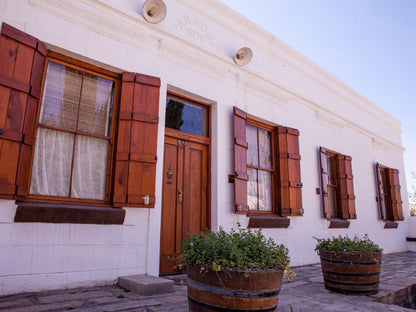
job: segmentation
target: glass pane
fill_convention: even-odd
[[[78,126],[78,130],[88,133],[104,136],[109,136],[110,128],[112,106],[114,82],[110,80],[86,73],[83,80],[81,102]]]
[[[271,146],[271,133],[268,131],[262,129],[258,129],[259,133],[259,153],[260,167],[270,169],[268,168],[272,168]]]
[[[337,197],[336,188],[331,186],[328,186],[328,201],[330,217],[337,217]]]
[[[246,139],[248,144],[247,155],[247,164],[253,166],[258,166],[258,149],[257,132],[257,128],[253,126],[247,124],[246,127]]]
[[[247,185],[247,201],[249,208],[249,210],[258,210],[258,200],[257,196],[258,192],[257,187],[257,169],[249,168],[247,168],[247,171],[249,178]]]
[[[175,97],[168,97],[166,104],[166,117],[165,126],[172,129],[179,130],[185,132],[202,136],[208,137],[208,108],[202,105],[198,105],[194,103],[190,103]]]
[[[334,185],[338,184],[336,182],[336,159],[333,157],[328,156],[327,158],[328,172],[328,184]]]
[[[71,172],[72,154],[74,135],[69,133],[39,127],[38,129],[36,141],[31,180],[30,193],[32,194],[67,197],[69,196],[69,189]]]
[[[258,171],[258,177],[259,199],[259,210],[262,211],[272,211],[272,196],[271,177],[271,173],[267,171],[263,171],[262,170]]]
[[[71,192],[71,197],[88,199],[105,200],[106,188],[107,166],[109,144],[108,140],[85,136],[77,134],[74,154],[73,177]]]
[[[82,76],[77,70],[58,64],[49,61],[48,65],[45,83],[42,107],[40,115],[40,122],[44,124],[56,127],[74,130],[76,129],[76,125],[78,112],[78,107],[81,88]]]

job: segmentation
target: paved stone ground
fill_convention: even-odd
[[[411,252],[384,255],[381,272],[380,287],[378,294],[371,296],[350,296],[328,292],[324,287],[320,264],[302,266],[293,268],[297,275],[291,278],[291,283],[284,282],[279,299],[278,311],[296,312],[357,311],[415,311],[415,309],[409,309],[395,305],[386,303],[395,301],[400,302],[407,293],[413,292],[413,303],[416,307],[416,252]],[[19,294],[0,298],[0,311],[17,312],[63,311],[82,312],[126,311],[147,312],[160,312],[164,311],[177,312],[188,311],[185,285],[175,285],[173,293],[145,297],[125,290],[115,285],[111,286],[70,289],[69,290]]]

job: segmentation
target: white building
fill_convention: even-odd
[[[292,267],[317,262],[314,237],[367,234],[388,253],[405,251],[408,228],[407,201],[400,122],[279,40],[216,0],[164,0],[167,9],[166,16],[143,7],[145,0],[2,0],[0,6],[0,199],[0,295],[22,292],[114,283],[119,276],[142,274],[156,276],[174,271],[172,256],[185,233],[209,229],[245,227],[262,227],[265,234],[289,247]]]

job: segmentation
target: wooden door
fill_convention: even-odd
[[[179,250],[180,240],[186,238],[187,233],[198,233],[206,230],[210,228],[209,215],[209,183],[208,174],[209,162],[208,158],[209,150],[209,138],[205,138],[197,137],[166,128],[164,151],[163,191],[162,206],[161,240],[160,259],[160,274],[176,273],[178,271],[176,267],[175,253]]]

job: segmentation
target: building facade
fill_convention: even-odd
[[[289,247],[292,267],[317,262],[314,237],[367,235],[389,253],[408,250],[406,235],[410,232],[400,122],[279,40],[216,0],[187,1],[165,0],[166,8],[143,7],[145,0],[3,0],[0,5],[1,30],[0,55],[0,295],[31,291],[109,284],[114,283],[119,276],[146,274],[156,276],[175,272],[174,255],[186,233],[222,227],[227,230],[238,226],[263,229],[264,234]]]

